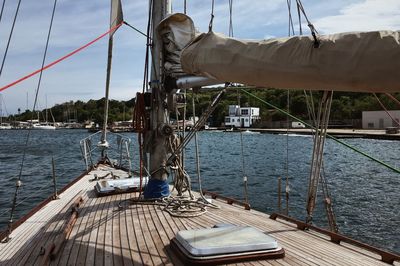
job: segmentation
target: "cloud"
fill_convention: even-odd
[[[44,102],[45,93],[48,95],[48,105],[79,99],[84,101],[103,97],[104,93],[108,40],[105,38],[80,53],[44,72],[40,95],[41,102]],[[324,1],[302,0],[307,14],[321,34],[357,30],[400,29],[400,0],[346,0]],[[21,7],[4,70],[0,79],[0,87],[39,68],[41,63],[52,9],[52,1],[43,1],[27,0],[22,2]],[[76,0],[74,1],[58,1],[46,62],[50,62],[86,43],[106,31],[109,21],[109,1],[98,1]],[[285,37],[288,33],[288,14],[286,1],[266,0],[241,0],[233,2],[233,27],[235,37],[246,39],[260,39],[272,37]],[[127,100],[132,98],[142,87],[145,38],[124,25],[114,36],[114,49],[110,97]],[[28,95],[29,108],[31,108],[34,92],[37,85],[37,76],[3,92],[3,95],[9,112],[16,112],[18,107],[25,109],[27,91]],[[122,0],[125,21],[146,32],[148,5],[148,1],[138,1]],[[199,31],[208,31],[212,1],[187,1],[187,9]],[[224,1],[215,1],[214,31],[228,34],[229,18],[228,0]],[[17,1],[6,1],[6,9],[0,25],[0,59],[4,51]],[[174,1],[174,12],[183,12],[183,1]],[[294,3],[292,0],[293,10],[295,14]]]
[[[396,0],[366,0],[361,2],[348,5],[340,9],[339,14],[323,17],[316,20],[314,24],[320,32],[325,34],[332,33],[352,31],[361,31],[384,30],[400,30],[400,1]]]

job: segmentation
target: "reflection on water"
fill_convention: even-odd
[[[326,143],[325,156],[325,169],[334,202],[334,206],[340,231],[345,234],[373,245],[383,247],[400,253],[400,207],[400,175],[395,173],[328,139]],[[79,147],[79,140],[89,135],[85,130],[57,130],[55,131],[32,131],[30,144],[26,152],[27,156],[22,174],[23,185],[19,197],[19,202],[24,199],[17,209],[17,216],[21,215],[52,193],[51,181],[51,158],[55,157],[58,182],[60,188],[77,176],[84,170]],[[257,134],[243,134],[244,155],[245,165],[244,170],[248,179],[249,199],[253,208],[269,213],[277,211],[277,180],[280,175],[284,182],[286,174],[287,135]],[[239,133],[217,132],[204,132],[199,133],[200,147],[201,173],[204,188],[221,193],[227,196],[243,199],[241,146]],[[312,143],[312,138],[301,135],[289,135],[288,157],[290,192],[289,213],[299,219],[305,220],[305,196],[307,189]],[[23,150],[23,145],[27,132],[6,130],[0,132],[0,201],[0,226],[5,227],[12,195],[15,188],[15,177],[18,176]],[[347,139],[346,142],[400,169],[398,142],[362,139]],[[192,142],[186,150],[185,163],[192,180],[196,179],[195,169],[194,146]],[[325,213],[320,199],[314,219],[315,224],[322,226],[326,225]],[[135,133],[124,134],[132,138],[132,148],[133,164],[137,166],[137,142]]]

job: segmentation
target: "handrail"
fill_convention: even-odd
[[[212,199],[216,199],[218,198],[222,200],[226,200],[227,204],[231,205],[234,203],[245,208],[245,210],[250,210],[251,208],[250,204],[248,203],[243,202],[236,199],[235,199],[220,195],[218,193],[212,192],[206,190],[202,190],[202,192],[204,195],[208,195],[212,197]]]
[[[124,160],[126,160],[129,166],[129,173],[131,170],[131,160],[129,148],[130,147],[131,139],[122,135],[117,133],[109,132],[109,136],[116,136],[114,145],[107,145],[107,149],[115,151],[117,155],[119,163],[119,166],[122,166]],[[101,141],[93,141],[93,138],[100,138],[101,131],[92,134],[86,137],[80,141],[80,147],[82,155],[86,168],[88,169],[94,166],[95,162],[93,162],[92,158],[93,152],[99,149],[104,149],[104,146],[100,147]]]
[[[278,218],[295,224],[299,230],[304,230],[311,229],[317,232],[321,233],[330,237],[330,241],[340,245],[340,242],[344,242],[364,249],[379,255],[381,256],[381,260],[386,263],[393,264],[394,261],[400,261],[400,255],[396,254],[386,251],[380,249],[361,242],[340,234],[318,227],[314,226],[285,215],[277,213],[272,213],[269,218],[275,220]]]

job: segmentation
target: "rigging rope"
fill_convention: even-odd
[[[248,179],[246,173],[245,165],[244,154],[243,134],[242,130],[241,129],[240,134],[241,152],[242,173],[244,189],[244,195],[245,201],[248,205],[249,202],[248,197],[248,187],[247,183]]]
[[[214,0],[212,0],[211,11],[211,13],[209,25],[209,32],[213,31],[212,30],[213,25],[214,13]]]
[[[139,189],[140,193],[142,192],[143,184],[143,170],[144,166],[143,159],[143,135],[147,127],[146,122],[146,116],[145,105],[144,94],[142,93],[137,93],[136,96],[136,102],[133,111],[133,126],[134,130],[138,133],[139,157],[139,172],[140,182]]]
[[[31,132],[32,128],[29,128],[26,138],[23,153],[21,164],[18,177],[16,182],[16,186],[13,201],[12,207],[11,208],[7,234],[7,240],[9,239],[9,235],[11,232],[14,213],[17,206],[17,199],[19,190],[22,184],[21,180],[22,176],[22,173],[26,156],[26,152],[27,150]],[[54,3],[51,18],[45,49],[43,57],[41,69],[43,69],[46,57],[51,30],[54,18],[55,10],[56,10],[57,0],[55,0]],[[33,120],[34,112],[37,103],[40,86],[42,74],[42,71],[40,71],[40,74],[34,100],[33,111],[31,119],[31,121]]]
[[[312,36],[314,40],[314,48],[318,48],[320,44],[320,42],[317,37],[318,32],[308,18],[303,6],[301,0],[296,0],[297,4],[297,6],[298,10],[302,12],[308,24],[308,26],[311,32]],[[300,22],[299,24],[301,24]]]
[[[377,95],[375,94],[377,93],[373,93],[374,96],[380,105],[384,110],[389,117],[390,117],[393,122],[397,124],[397,126],[400,126],[400,125],[399,121],[394,118],[390,113],[385,106],[381,101]]]
[[[333,94],[333,91],[324,91],[322,98],[319,105],[317,119],[316,121],[313,151],[311,163],[311,170],[309,178],[308,192],[307,199],[307,206],[306,204],[307,213],[306,224],[311,224],[317,196],[317,191],[320,179],[323,160],[323,154],[329,120],[330,113]]]
[[[3,0],[2,7],[0,13],[0,23],[2,18],[3,13],[6,0]]]
[[[285,189],[286,209],[285,211],[287,216],[289,213],[289,195],[290,191],[289,182],[289,130],[290,124],[289,126],[290,121],[288,116],[286,116],[287,120],[286,121],[287,125],[286,144],[286,170]],[[290,106],[290,92],[291,91],[287,90],[287,111],[289,114]]]
[[[205,201],[208,202],[203,193],[202,189],[202,185],[200,167],[200,157],[199,153],[198,136],[196,131],[194,138],[195,140],[195,150],[196,166],[197,180],[199,188],[200,197]],[[193,121],[194,125],[196,123],[195,119],[196,115],[195,102],[194,98],[195,98],[194,90],[192,88],[192,103],[193,117]]]
[[[217,105],[222,98],[225,92],[226,92],[226,88],[229,84],[225,84],[225,88],[219,92],[212,102],[210,104],[206,110],[195,124],[192,129],[185,137],[181,143],[178,146],[171,154],[167,161],[167,165],[170,165],[182,151],[183,148],[187,146],[187,145],[193,137],[196,131],[197,131],[203,126],[210,115],[215,109]],[[162,168],[160,168],[154,171],[158,171]]]
[[[150,37],[151,25],[152,15],[153,1],[151,0],[149,4],[148,21],[147,20],[146,37],[147,37],[146,44],[145,60],[144,65],[144,74],[142,88],[142,93],[143,93],[148,90],[149,81],[149,60],[150,48],[152,40]],[[154,68],[155,73],[157,73],[155,69]]]
[[[57,0],[55,0],[53,6],[52,14],[51,17],[50,24],[47,36],[44,53],[43,56],[41,67],[41,68],[39,69],[43,69],[45,62],[47,54],[48,46],[50,38],[55,12],[57,4]],[[43,71],[44,70],[41,70],[39,74],[39,77],[35,94],[35,98],[33,112],[35,112],[35,106],[36,106],[40,88]],[[46,117],[46,121],[47,123],[47,119]],[[47,101],[47,97],[46,100]],[[47,102],[46,103],[47,106]]]
[[[385,95],[392,99],[394,101],[399,105],[400,105],[400,101],[392,95],[389,93],[385,93]]]
[[[287,128],[286,135],[286,167],[285,188],[285,197],[286,205],[285,212],[287,216],[289,213],[289,195],[290,191],[289,182],[289,137],[290,125],[290,121],[288,116],[286,116],[286,124]],[[294,35],[294,29],[292,16],[291,11],[291,0],[287,0],[288,14],[288,36]],[[288,88],[287,93],[287,112],[289,112],[290,108],[290,92]],[[278,192],[281,193],[281,191]],[[279,196],[280,198],[280,193]]]
[[[126,25],[137,32],[147,38],[150,38],[151,40],[151,37],[142,31],[133,26],[127,22],[126,21],[122,21],[124,22],[122,23]]]
[[[20,7],[21,1],[22,0],[19,0],[18,3],[14,17],[12,25],[8,39],[4,55],[3,56],[2,63],[0,69],[0,78],[2,73],[5,61],[7,57],[9,47],[13,33],[15,26],[16,22]],[[3,90],[1,89],[0,89],[1,92]],[[4,7],[4,3],[3,1],[3,5]],[[3,12],[3,7],[2,10]]]
[[[232,37],[234,36],[233,29],[233,18],[232,20],[233,16],[233,0],[229,0],[229,35],[227,36]]]
[[[301,13],[299,4],[296,2],[298,16],[299,30],[299,34],[302,35],[303,35],[302,27],[301,22]]]
[[[290,36],[295,34],[294,32],[294,28],[292,16],[291,9],[291,0],[287,0],[286,3],[287,1],[288,13],[288,20],[289,18],[288,25],[288,35],[290,38]]]
[[[356,148],[349,144],[338,139],[331,135],[327,134],[328,137],[338,143],[343,145],[352,150],[370,159],[395,172],[400,174],[400,169],[398,169],[376,158]],[[282,109],[270,103],[251,93],[242,88],[241,89],[241,90],[250,96],[271,107],[299,122],[303,123],[303,124],[312,129],[316,130],[314,126],[296,117]]]
[[[114,31],[119,28],[122,24],[122,23],[119,24],[115,26],[116,27],[111,28],[104,33],[97,37],[93,40],[80,47],[76,49],[64,56],[48,64],[42,68],[35,71],[17,80],[2,87],[0,87],[0,92],[5,90],[41,72],[42,71],[46,70],[51,67],[59,63],[72,56],[93,44],[109,34],[110,32]]]

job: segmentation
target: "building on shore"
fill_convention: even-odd
[[[390,116],[384,111],[363,111],[362,114],[362,125],[363,129],[384,129],[390,127],[399,127],[400,115],[400,110],[388,110],[389,114],[390,112]],[[390,117],[391,115],[393,119]],[[395,121],[392,120],[394,119]]]
[[[260,109],[255,107],[241,107],[238,105],[229,105],[229,116],[225,116],[225,126],[228,127],[235,127],[242,128],[251,127],[252,125],[260,120]]]

